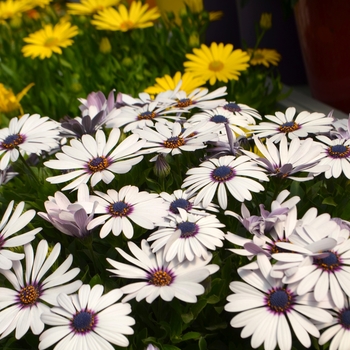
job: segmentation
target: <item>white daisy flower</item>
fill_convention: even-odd
[[[181,117],[175,114],[178,112],[182,113],[181,110],[170,109],[165,106],[160,106],[158,101],[153,101],[149,103],[141,106],[139,105],[127,106],[120,108],[120,115],[110,121],[107,125],[109,127],[115,127],[119,128],[125,125],[123,132],[127,132],[131,131],[135,129],[141,129],[145,126],[152,127],[154,124],[154,122],[160,122],[164,124],[168,123],[168,119],[175,120],[181,119]]]
[[[147,240],[150,242],[154,241],[151,247],[153,252],[158,252],[164,248],[164,257],[166,261],[170,261],[176,257],[181,262],[185,260],[191,261],[196,257],[201,257],[205,259],[208,257],[208,250],[214,250],[218,247],[223,247],[224,233],[218,228],[226,226],[217,219],[215,215],[209,215],[203,216],[189,213],[183,209],[178,207],[179,215],[169,215],[167,223],[161,224],[160,228],[151,234]]]
[[[4,338],[8,335],[15,329],[15,335],[16,339],[20,339],[30,328],[35,335],[40,334],[44,329],[44,324],[40,317],[42,313],[49,310],[48,304],[53,305],[57,305],[56,297],[63,292],[69,294],[74,292],[81,286],[82,282],[80,281],[69,282],[79,273],[80,269],[75,268],[68,271],[72,263],[73,259],[71,255],[49,275],[47,274],[49,270],[55,263],[61,251],[61,247],[58,242],[48,255],[49,247],[47,241],[43,240],[38,245],[35,256],[32,246],[29,244],[24,245],[25,259],[25,272],[20,261],[13,261],[13,272],[10,270],[0,270],[0,272],[12,285],[14,289],[2,287],[0,295],[0,338]]]
[[[316,138],[321,141],[321,145],[323,149],[321,153],[322,157],[323,157],[320,161],[320,165],[325,165],[329,166],[329,169],[325,171],[325,177],[328,179],[332,177],[337,178],[343,173],[350,180],[350,139],[337,138],[332,140],[325,136],[321,135]]]
[[[115,289],[103,295],[104,286],[96,284],[92,288],[88,285],[82,285],[77,294],[69,295],[62,293],[58,296],[57,301],[58,307],[53,307],[47,312],[43,313],[41,317],[44,323],[53,327],[46,330],[40,335],[39,350],[45,349],[58,342],[54,349],[94,349],[98,350],[107,349],[114,349],[111,343],[121,347],[127,347],[130,343],[124,334],[129,335],[134,334],[133,330],[130,326],[135,325],[135,320],[130,316],[131,308],[129,304],[125,303],[116,303],[121,298],[122,293],[119,289]]]
[[[327,323],[320,319],[320,324],[317,324],[318,329],[328,328],[324,331],[323,331],[318,341],[319,345],[323,345],[330,341],[329,348],[331,350],[346,350],[349,348],[350,334],[350,315],[349,298],[346,298],[344,308],[340,309],[336,308],[331,312],[334,316],[332,322]]]
[[[195,193],[191,193],[190,192],[179,189],[170,194],[166,192],[159,193],[160,195],[167,204],[168,206],[169,213],[175,214],[179,214],[179,208],[183,209],[190,213],[200,215],[210,215],[206,211],[218,212],[217,205],[211,203],[206,207],[199,205],[194,205]]]
[[[13,213],[12,212],[15,201],[11,201],[2,217],[0,224],[0,269],[7,270],[11,268],[14,261],[23,259],[24,254],[15,252],[10,248],[18,247],[26,244],[35,239],[37,233],[43,229],[41,228],[37,228],[21,234],[16,234],[21,230],[34,218],[36,212],[32,209],[22,213],[25,205],[24,201],[19,203]]]
[[[132,135],[126,138],[116,147],[121,133],[119,129],[112,129],[107,141],[105,133],[101,130],[97,130],[95,138],[90,135],[83,135],[81,141],[75,140],[71,140],[70,146],[62,146],[62,152],[54,154],[58,160],[49,160],[43,164],[52,169],[64,170],[69,172],[64,174],[47,178],[46,180],[54,184],[65,182],[74,179],[74,181],[62,188],[62,190],[76,190],[81,183],[86,183],[90,180],[91,186],[95,186],[101,180],[108,185],[114,178],[114,173],[121,174],[125,174],[130,170],[132,166],[138,163],[142,160],[143,156],[136,156],[141,147],[147,142],[139,139],[138,135]]]
[[[301,140],[297,137],[293,138],[289,144],[286,136],[283,136],[280,141],[279,148],[268,138],[266,141],[266,146],[260,141],[258,137],[254,137],[254,141],[257,148],[263,157],[261,157],[253,152],[242,150],[243,153],[249,156],[262,167],[266,169],[269,176],[279,177],[283,179],[288,178],[297,181],[307,181],[312,179],[321,172],[327,170],[327,165],[323,166],[319,164],[322,157],[322,147],[319,142],[314,142],[310,137],[305,140]],[[293,176],[301,172],[307,172],[309,176]]]
[[[219,265],[208,264],[213,256],[209,253],[207,259],[203,259],[195,258],[192,262],[186,261],[181,263],[175,259],[170,262],[165,261],[163,254],[163,250],[153,254],[146,240],[142,240],[140,249],[132,242],[128,242],[129,249],[135,257],[129,255],[119,248],[115,249],[127,260],[134,265],[129,265],[107,258],[107,261],[112,265],[114,269],[107,269],[118,277],[133,279],[141,279],[145,281],[132,283],[121,288],[124,294],[129,294],[123,298],[124,302],[134,298],[138,301],[145,299],[148,303],[152,303],[159,296],[166,301],[171,301],[174,297],[189,303],[194,303],[198,300],[196,296],[204,293],[205,289],[200,283],[210,275],[218,271]]]
[[[206,121],[210,124],[207,125],[215,124],[221,126],[219,130],[225,134],[226,134],[225,127],[225,123],[229,126],[233,133],[240,135],[246,135],[245,129],[249,128],[248,122],[245,116],[241,115],[235,115],[228,110],[222,107],[218,107],[211,110],[206,110],[195,114],[187,120],[190,123],[196,123]]]
[[[61,192],[57,191],[54,195],[54,197],[50,196],[48,201],[45,201],[44,205],[47,212],[39,212],[38,215],[50,223],[61,232],[70,236],[81,238],[85,238],[91,233],[87,228],[88,223],[93,219],[94,213],[94,208],[85,204],[89,202],[89,192],[87,184],[81,184],[78,189],[78,197],[76,203],[71,203],[69,199]],[[83,204],[79,204],[80,201]]]
[[[249,177],[264,181],[269,181],[267,176],[257,164],[252,162],[248,156],[223,156],[217,159],[210,159],[200,164],[199,167],[190,169],[186,174],[189,175],[184,181],[182,187],[188,187],[188,192],[198,192],[194,204],[196,205],[202,201],[204,208],[211,202],[216,192],[219,204],[222,209],[227,209],[227,195],[226,190],[227,188],[233,197],[242,202],[245,200],[251,200],[252,196],[250,192],[259,192],[265,190],[262,185]]]
[[[173,106],[177,109],[189,110],[194,108],[207,109],[213,109],[226,104],[226,99],[216,99],[216,98],[227,95],[226,91],[227,87],[226,87],[221,87],[209,93],[207,92],[210,90],[203,88],[198,88],[194,90],[189,94],[184,91],[178,91],[176,88],[174,91],[170,90],[163,93],[157,96],[160,101],[169,99],[173,99]]]
[[[159,122],[155,124],[155,130],[148,127],[147,126],[142,129],[136,129],[132,131],[148,142],[143,147],[148,149],[144,152],[150,153],[155,152],[159,153],[175,155],[179,154],[183,151],[193,151],[207,147],[205,142],[209,141],[213,141],[217,139],[217,135],[215,132],[216,126],[207,128],[207,122],[192,125],[184,129],[182,125],[178,122],[173,123],[172,125],[167,125]]]
[[[303,296],[297,295],[293,286],[285,286],[279,279],[275,279],[270,276],[271,265],[267,257],[263,257],[265,269],[263,271],[257,270],[239,270],[239,275],[245,282],[235,281],[230,283],[230,288],[234,293],[227,297],[228,302],[225,306],[225,310],[229,312],[239,312],[230,322],[231,326],[235,328],[242,328],[241,337],[246,338],[251,336],[251,348],[258,348],[263,344],[264,350],[274,350],[278,344],[279,349],[284,350],[290,350],[292,347],[292,339],[291,328],[303,347],[307,348],[311,346],[310,334],[315,337],[319,337],[320,333],[314,324],[315,320],[324,320],[324,322],[332,322],[332,315],[321,307],[329,307],[330,303],[324,302],[323,304],[315,302],[312,295],[307,294]]]
[[[23,155],[35,154],[39,155],[44,151],[48,152],[58,146],[59,131],[58,122],[50,121],[48,117],[41,117],[37,114],[30,115],[25,113],[19,120],[17,117],[10,120],[9,126],[0,130],[0,155],[1,159],[0,164],[0,170],[4,170],[10,162],[15,162],[18,158],[20,153]]]
[[[148,229],[153,229],[156,222],[163,221],[162,218],[167,215],[167,204],[156,194],[151,194],[145,191],[141,191],[135,186],[128,185],[123,187],[118,191],[110,189],[107,194],[97,191],[94,193],[98,196],[90,196],[90,202],[97,202],[98,204],[95,210],[95,214],[104,214],[95,218],[88,224],[87,228],[91,230],[97,226],[103,224],[100,233],[100,237],[104,238],[112,231],[113,235],[118,236],[122,231],[129,240],[133,237],[134,231],[131,221],[141,227]]]
[[[325,114],[316,112],[312,113],[304,111],[295,116],[297,110],[293,107],[289,107],[285,113],[280,112],[276,112],[275,116],[271,115],[266,115],[265,118],[271,121],[269,122],[261,122],[257,125],[253,125],[251,128],[260,138],[269,137],[272,142],[279,142],[284,135],[286,135],[291,139],[297,137],[304,138],[312,134],[324,133],[329,132],[332,128],[333,117],[327,116]]]
[[[251,124],[256,124],[255,118],[261,120],[262,118],[258,111],[256,109],[252,108],[247,105],[241,103],[231,102],[227,102],[226,104],[222,106],[225,109],[237,116],[244,116],[250,125]]]

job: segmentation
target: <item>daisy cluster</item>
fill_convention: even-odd
[[[350,291],[350,227],[347,202],[350,173],[350,122],[336,121],[331,114],[298,112],[292,107],[272,115],[261,116],[258,111],[246,105],[227,100],[225,86],[212,91],[200,87],[188,93],[180,89],[182,81],[174,88],[153,96],[142,92],[136,97],[113,91],[107,96],[98,91],[80,99],[80,115],[57,122],[37,114],[12,119],[8,127],[0,130],[0,154],[2,218],[0,224],[0,343],[34,344],[37,348],[100,349],[126,348],[133,349],[183,349],[198,345],[202,349],[216,344],[223,347],[238,340],[241,344],[257,348],[289,350],[296,344],[309,348],[312,343],[329,344],[331,349],[346,349],[350,335],[349,303]],[[336,199],[344,208],[337,206]]]

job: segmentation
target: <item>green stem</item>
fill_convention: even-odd
[[[41,184],[39,180],[36,175],[35,175],[33,171],[26,161],[21,153],[19,151],[19,158],[24,165],[25,167],[28,171],[31,176],[38,185],[41,186]]]

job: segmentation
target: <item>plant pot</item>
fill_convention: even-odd
[[[350,112],[350,67],[349,63],[350,53],[350,27],[349,23],[350,5],[350,1],[346,0],[336,0],[332,1],[320,0],[299,0],[295,8],[295,17],[304,61],[310,89],[313,97],[331,106],[348,113]]]

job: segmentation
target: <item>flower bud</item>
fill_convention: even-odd
[[[153,168],[154,174],[159,177],[164,177],[168,176],[171,170],[171,168],[169,164],[167,162],[163,154],[159,154],[156,160],[155,164]]]
[[[261,29],[266,30],[270,29],[272,25],[272,14],[270,13],[262,13],[260,20],[260,25]]]
[[[99,51],[104,54],[106,54],[110,53],[112,49],[109,39],[107,37],[103,37],[101,40],[99,47]]]

